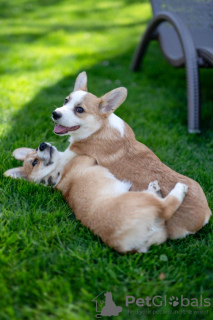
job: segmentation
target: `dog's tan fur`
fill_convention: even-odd
[[[61,177],[56,187],[61,191],[66,200],[73,209],[77,219],[81,221],[83,225],[91,229],[95,234],[99,235],[104,242],[118,251],[123,252],[131,251],[146,252],[151,244],[159,244],[167,240],[167,233],[164,221],[170,219],[183,200],[187,187],[181,184],[177,184],[170,194],[164,199],[158,197],[154,191],[150,190],[143,192],[127,192],[130,187],[128,183],[119,181],[106,169],[97,164],[96,160],[91,157],[82,155],[76,156],[69,162],[65,166],[60,173]],[[58,173],[60,161],[56,159],[57,155],[57,151],[55,148],[51,162],[52,167],[51,171],[47,165],[45,170],[44,158],[48,156],[47,151],[45,157],[41,157],[42,152],[29,150],[23,158],[23,153],[19,156],[21,149],[17,149],[14,153],[15,157],[20,160],[24,160],[24,166],[8,170],[4,175],[15,177],[23,177],[28,180],[36,182],[38,178],[43,179],[54,176]],[[33,167],[32,165],[35,158],[38,163]],[[46,173],[49,169],[47,177]]]
[[[74,142],[69,148],[77,154],[86,154],[91,156],[96,159],[99,164],[107,168],[120,180],[126,179],[132,183],[131,191],[137,191],[145,189],[149,182],[154,180],[158,180],[164,197],[168,194],[172,187],[179,181],[188,185],[189,189],[185,200],[177,211],[167,223],[167,227],[170,238],[179,238],[184,236],[188,233],[194,233],[200,229],[209,218],[211,214],[207,201],[202,189],[198,183],[187,177],[177,173],[162,163],[156,155],[148,148],[143,144],[136,141],[133,133],[130,127],[126,123],[125,128],[125,134],[122,139],[117,131],[111,128],[110,133],[106,123],[100,130],[85,140]]]
[[[164,197],[168,194],[172,187],[179,181],[189,186],[189,191],[185,200],[181,206],[167,223],[168,236],[173,239],[183,237],[190,233],[194,233],[207,223],[211,214],[204,192],[198,183],[187,177],[177,173],[165,165],[160,160],[150,149],[140,142],[136,141],[135,136],[131,128],[124,122],[124,132],[123,137],[117,128],[110,126],[108,118],[114,110],[125,100],[126,95],[123,88],[118,88],[117,91],[120,92],[120,99],[122,102],[110,101],[113,96],[110,92],[103,97],[99,98],[90,93],[86,93],[81,100],[81,104],[85,111],[82,115],[78,115],[79,118],[86,119],[87,115],[92,115],[98,124],[98,129],[86,138],[75,138],[78,132],[68,132],[71,136],[70,150],[79,155],[87,155],[95,158],[98,163],[104,167],[108,168],[119,180],[129,180],[132,184],[132,191],[139,191],[145,189],[148,183],[153,180],[158,180]],[[80,90],[87,91],[86,73],[81,73],[78,77],[75,85],[74,92]],[[72,99],[72,94],[67,98]],[[58,108],[59,111],[63,108]]]
[[[155,218],[160,218],[166,220],[172,216],[180,204],[178,199],[170,195],[164,199],[158,198],[152,194],[140,192],[127,192],[118,196],[114,194],[114,180],[109,178],[106,174],[108,170],[102,167],[97,165],[96,161],[92,158],[87,156],[76,156],[65,168],[61,180],[57,186],[58,189],[61,190],[66,200],[73,209],[76,216],[84,225],[92,230],[96,234],[100,236],[102,240],[110,246],[121,252],[128,251],[123,244],[131,234],[137,239],[148,227],[154,225]],[[161,243],[167,238],[166,229],[155,234],[154,241],[152,235],[148,240],[148,247],[152,243]],[[130,248],[137,250],[140,248]]]

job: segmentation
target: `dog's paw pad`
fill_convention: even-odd
[[[152,190],[156,192],[160,190],[161,189],[157,180],[153,182],[151,182],[149,183],[148,190]]]

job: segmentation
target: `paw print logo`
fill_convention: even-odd
[[[170,299],[169,304],[174,306],[175,307],[179,304],[178,299],[178,297],[176,297],[172,296]]]

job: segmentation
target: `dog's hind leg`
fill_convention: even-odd
[[[158,215],[162,218],[166,220],[169,220],[179,207],[181,204],[187,192],[188,188],[189,187],[182,183],[177,183],[170,193],[169,193],[167,197],[161,200],[163,204],[163,209],[161,213]]]

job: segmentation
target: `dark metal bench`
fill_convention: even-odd
[[[132,60],[131,69],[135,71],[139,70],[140,65],[148,44],[151,39],[158,39],[160,46],[165,57],[170,64],[176,67],[180,67],[185,65],[186,69],[188,96],[188,130],[191,134],[200,132],[200,110],[199,67],[213,67],[213,0],[151,0],[153,12],[153,18],[149,24],[140,42]]]

